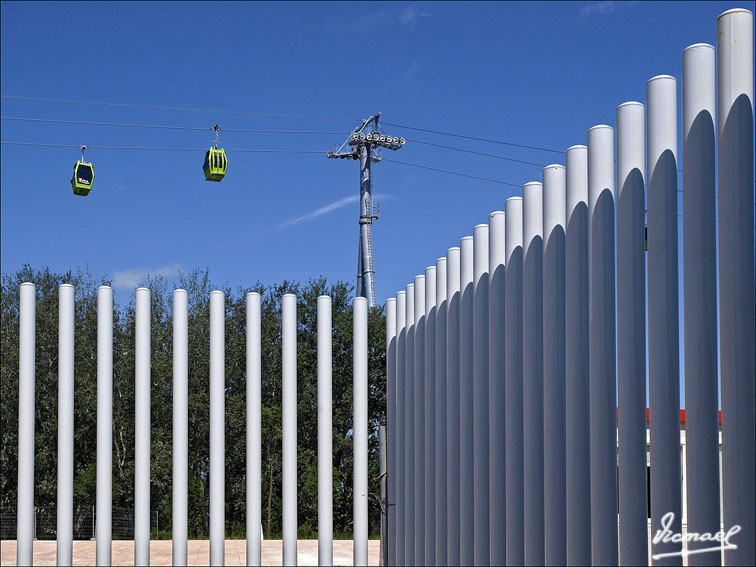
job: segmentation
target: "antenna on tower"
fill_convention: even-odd
[[[380,112],[364,120],[351,132],[343,143],[327,153],[328,158],[359,160],[360,164],[360,209],[359,224],[360,228],[356,296],[367,298],[369,308],[376,305],[375,286],[375,274],[373,258],[371,225],[373,221],[378,219],[378,209],[373,210],[371,164],[382,160],[381,147],[396,151],[405,144],[405,139],[387,135],[379,125]]]

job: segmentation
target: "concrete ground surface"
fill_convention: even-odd
[[[95,566],[96,541],[73,541],[73,566]],[[150,566],[172,566],[172,542],[168,540],[152,540],[150,546]],[[56,565],[56,541],[34,541],[33,565],[52,566]],[[246,565],[246,540],[225,540],[225,565],[232,566]],[[188,566],[209,565],[209,540],[189,540],[188,545]],[[133,557],[134,545],[133,541],[112,541],[112,565],[133,566]],[[282,565],[282,540],[264,540],[262,544],[262,566],[275,566]],[[318,540],[298,540],[298,566],[318,565]],[[333,565],[353,565],[353,542],[349,540],[334,540],[333,545]],[[0,546],[0,566],[16,566],[16,541],[1,541]],[[368,557],[369,565],[378,566],[380,540],[370,540],[368,544]]]

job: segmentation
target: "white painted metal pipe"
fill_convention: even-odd
[[[489,442],[489,262],[489,228],[487,224],[481,224],[474,227],[473,237],[473,402],[474,498],[474,565],[490,565],[490,473]]]
[[[225,558],[225,394],[225,292],[215,290],[210,293],[210,452],[210,503],[209,507],[210,517],[210,565],[224,565]]]
[[[588,327],[588,229],[587,146],[577,145],[566,150],[566,211],[567,219],[565,243],[565,372],[566,407],[565,437],[568,450],[566,454],[566,507],[567,565],[587,565],[591,563],[590,457],[589,444],[590,437]]]
[[[74,329],[75,319],[74,310],[75,290],[71,284],[64,284],[59,287],[59,340],[58,369],[58,467],[57,490],[57,541],[56,564],[70,566],[72,562],[73,516],[74,428]]]
[[[550,165],[543,169],[543,364],[543,390],[544,438],[543,442],[544,490],[544,564],[558,566],[566,564],[566,479],[565,459],[566,452],[565,429],[565,255],[566,195],[566,173],[564,165]]]
[[[404,536],[405,540],[404,565],[412,565],[415,561],[415,475],[414,471],[415,461],[414,412],[414,374],[415,320],[415,286],[413,282],[405,286],[406,300],[405,329],[406,327],[404,364],[405,384],[404,388],[405,396],[404,449],[404,483],[405,497],[404,501],[405,511]]]
[[[435,408],[436,412],[435,429],[435,491],[435,565],[444,567],[447,565],[448,550],[447,531],[447,424],[446,352],[447,294],[447,261],[446,256],[436,259],[436,308],[435,341]]]
[[[618,564],[617,493],[616,380],[614,244],[614,132],[610,126],[600,125],[588,130],[589,263],[589,333],[591,500],[592,560],[594,564],[613,565]]]
[[[246,326],[247,330],[246,341],[246,385],[247,405],[246,409],[247,423],[246,439],[247,451],[247,474],[246,478],[247,508],[246,535],[247,539],[247,564],[252,565],[261,565],[261,506],[262,502],[261,485],[262,479],[261,446],[261,353],[261,295],[256,292],[251,292],[246,295]]]
[[[113,289],[108,286],[99,286],[97,297],[97,440],[96,493],[96,562],[98,566],[107,566],[111,565],[112,533],[112,422],[113,400]]]
[[[523,333],[522,337],[523,363],[523,439],[524,509],[524,559],[526,565],[542,565],[544,561],[544,515],[543,436],[544,430],[543,395],[543,193],[541,183],[533,182],[523,185],[523,260],[522,287]]]
[[[282,554],[284,566],[297,566],[297,357],[297,297],[293,294],[285,294],[282,299],[282,443],[282,521],[283,525]]]
[[[390,563],[394,565],[405,565],[405,518],[406,514],[405,481],[405,470],[406,464],[405,455],[406,401],[405,391],[406,385],[405,360],[406,336],[406,291],[399,291],[396,295],[396,406],[395,449],[391,450],[395,457],[395,464],[393,468],[395,475],[396,494],[395,499],[395,529],[391,529],[390,533],[395,534],[395,540],[391,544],[392,552],[396,559]]]
[[[317,302],[318,412],[318,564],[322,566],[333,564],[333,486],[332,441],[333,436],[332,413],[332,301],[330,296],[323,295],[318,297]],[[358,388],[357,380],[363,378],[357,374],[358,355],[357,350],[358,331],[357,322],[357,301],[355,300],[354,330],[355,352],[354,394],[355,436],[357,432],[357,423],[358,395],[362,395]],[[357,488],[361,488],[362,479],[357,477],[358,458],[358,450],[362,450],[361,442],[354,437],[355,468],[354,485],[356,496]],[[355,497],[354,506],[355,522],[361,510],[362,503]],[[357,546],[358,529],[355,523],[355,550]],[[366,302],[366,298],[361,298],[360,307]]]
[[[674,77],[663,75],[652,78],[647,84],[647,161],[649,174],[648,185],[648,296],[649,398],[651,458],[651,509],[652,533],[661,528],[662,517],[670,511],[676,516],[670,527],[674,533],[681,532],[682,508],[680,479],[681,475],[679,401],[679,355],[677,185],[677,102],[676,81]],[[652,554],[680,551],[682,544],[661,542],[653,545]],[[653,562],[662,565],[681,565],[682,557],[674,557]]]
[[[151,400],[150,345],[151,291],[146,288],[137,288],[136,293],[135,334],[135,476],[134,499],[134,565],[149,565],[150,557],[150,459]]]
[[[173,474],[172,497],[172,562],[176,567],[188,564],[187,552],[188,524],[188,295],[186,290],[176,289],[173,293]]]
[[[395,544],[396,540],[396,451],[397,405],[396,390],[397,382],[396,361],[397,351],[396,316],[397,309],[396,298],[388,298],[386,304],[386,341],[387,419],[387,431],[386,470],[387,490],[386,515],[387,527],[384,532],[388,550],[387,565],[397,565]]]
[[[716,82],[715,75],[716,51],[710,44],[695,44],[683,50],[682,100],[683,140],[683,183],[684,331],[687,485],[687,524],[689,532],[716,533],[720,528],[720,501],[718,411],[717,306],[716,291],[716,245],[715,98]],[[712,561],[705,553],[688,556],[689,565],[704,565]],[[708,543],[688,541],[688,550],[706,548]]]
[[[617,347],[618,389],[619,515],[621,519],[619,529],[620,565],[644,564],[648,561],[646,422],[646,387],[645,222],[645,143],[644,106],[637,102],[627,102],[617,107]]]
[[[414,446],[414,531],[415,541],[414,545],[415,555],[414,561],[416,565],[425,565],[425,515],[424,506],[426,477],[424,467],[425,458],[424,454],[425,440],[424,432],[425,394],[424,384],[425,380],[424,368],[425,324],[425,275],[419,275],[414,277],[414,358],[413,381],[414,386],[413,401],[414,424],[413,428]]]
[[[368,375],[367,350],[368,300],[364,297],[355,297],[353,305],[353,467],[354,471],[353,484],[353,562],[355,566],[368,566]]]
[[[452,247],[447,250],[447,287],[447,334],[446,338],[447,400],[447,556],[447,565],[460,565],[460,405],[459,340],[460,270],[460,247]]]
[[[381,510],[380,525],[379,567],[388,566],[387,531],[387,504],[388,500],[387,493],[387,464],[386,441],[386,426],[380,425],[378,430],[379,460],[379,474]]]
[[[505,229],[505,327],[505,430],[506,476],[506,563],[512,565],[520,565],[524,563],[524,541],[523,518],[524,510],[523,487],[523,408],[522,341],[523,318],[522,301],[522,246],[523,230],[522,197],[511,197],[505,201],[506,220]]]
[[[32,565],[33,543],[35,537],[34,480],[35,420],[35,356],[36,334],[36,286],[28,281],[19,286],[19,375],[18,390],[19,394],[18,461],[17,530],[17,565]]]
[[[474,376],[473,327],[474,288],[473,284],[474,272],[473,267],[474,245],[472,236],[466,236],[460,240],[460,316],[459,324],[460,334],[460,375],[460,485],[460,561],[462,565],[474,565],[474,505],[475,497],[474,474],[474,417],[473,380]]]
[[[738,537],[738,549],[725,551],[726,565],[746,565],[756,563],[756,508],[752,505],[756,497],[756,456],[754,422],[756,418],[754,404],[756,365],[756,315],[754,251],[754,113],[754,58],[753,13],[744,9],[733,9],[718,16],[717,51],[717,107],[719,198],[719,248],[720,342],[722,410],[724,514],[725,528],[740,524],[742,532]]]
[[[436,334],[436,265],[425,268],[425,320],[424,371],[425,375],[423,396],[425,408],[424,415],[424,434],[425,438],[424,453],[425,460],[424,465],[425,492],[424,499],[424,516],[425,531],[424,540],[425,550],[424,555],[425,565],[436,565],[435,553],[436,549],[435,535],[436,497],[436,478],[435,455],[436,411],[435,400],[436,391],[435,370],[436,356],[435,352]]]
[[[489,400],[490,494],[490,565],[503,565],[506,561],[506,464],[505,441],[505,365],[504,348],[505,334],[504,287],[506,251],[505,246],[505,212],[496,211],[489,214],[489,255],[488,260],[489,282]]]

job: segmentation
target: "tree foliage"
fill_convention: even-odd
[[[189,537],[208,537],[209,516],[209,293],[215,288],[226,292],[225,398],[226,510],[227,537],[244,537],[246,512],[246,292],[256,291],[262,294],[262,514],[266,539],[281,536],[281,297],[286,293],[297,294],[298,472],[298,522],[300,539],[317,535],[317,296],[331,295],[333,312],[333,522],[335,537],[352,537],[352,285],[342,282],[329,285],[323,277],[303,283],[286,282],[266,287],[259,283],[250,288],[214,287],[206,270],[182,276],[178,286],[188,291],[189,309]],[[75,506],[94,506],[96,493],[96,443],[97,285],[110,283],[81,270],[58,273],[26,266],[13,274],[2,274],[0,335],[0,507],[15,507],[17,497],[19,284],[29,280],[37,285],[36,339],[35,504],[55,507],[57,484],[58,285],[69,282],[76,287],[75,338],[74,491]],[[161,518],[171,518],[172,432],[172,295],[164,278],[149,278],[143,283],[152,290],[151,338],[151,507],[158,510]],[[113,507],[133,507],[134,467],[134,292],[116,295],[113,338]],[[369,493],[379,493],[377,428],[385,421],[385,319],[382,307],[371,310],[368,321],[369,415]],[[380,514],[378,504],[370,499],[370,534],[378,533]],[[170,521],[161,522],[161,537],[170,537]]]

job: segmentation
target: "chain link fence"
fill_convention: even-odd
[[[73,540],[86,540],[95,538],[96,522],[96,512],[94,506],[79,506],[74,508],[73,531]],[[57,522],[57,511],[55,507],[35,507],[35,539],[44,540],[56,540]],[[134,540],[134,508],[112,508],[112,540]],[[15,508],[1,508],[0,513],[0,540],[16,540],[17,516]],[[150,539],[159,539],[160,519],[158,511],[152,511],[150,521]]]

